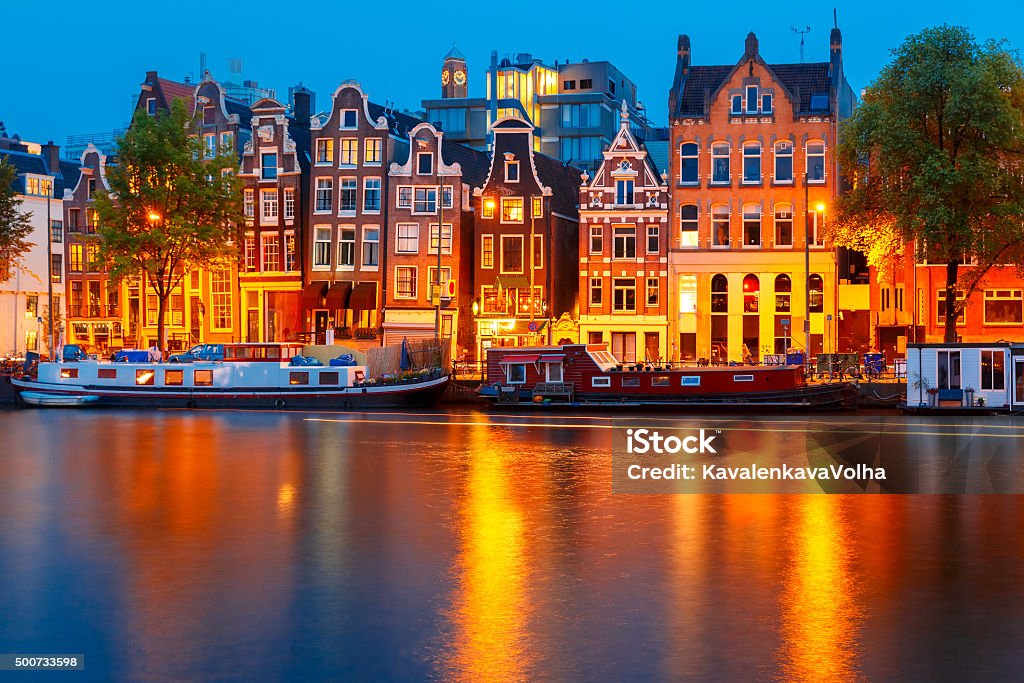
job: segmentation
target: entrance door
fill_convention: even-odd
[[[660,350],[660,336],[658,332],[645,332],[645,358],[647,362],[658,363],[662,361]]]
[[[247,314],[247,341],[251,343],[259,342],[259,310],[255,308],[249,308]]]
[[[325,310],[314,311],[314,327],[316,339],[315,343],[320,345],[325,344],[326,334],[326,330],[328,326],[328,312]]]
[[[1018,357],[1014,357],[1013,365],[1014,369],[1013,379],[1014,383],[1014,389],[1013,402],[1016,406],[1024,404],[1024,358]]]

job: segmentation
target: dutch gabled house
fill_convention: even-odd
[[[252,105],[251,136],[243,148],[240,176],[244,180],[243,201],[246,225],[240,256],[239,279],[243,337],[244,341],[259,342],[286,341],[305,329],[301,303],[303,280],[302,247],[305,231],[309,162],[309,93],[295,92],[294,117],[288,116],[285,105],[273,99],[260,99]]]
[[[829,61],[771,65],[761,57],[756,36],[748,34],[742,57],[733,65],[698,66],[691,63],[690,38],[679,36],[675,75],[669,101],[671,132],[671,273],[676,329],[680,358],[742,361],[805,346],[805,320],[809,328],[810,354],[846,350],[867,332],[867,284],[861,284],[858,258],[835,250],[825,238],[825,220],[841,188],[835,152],[840,121],[851,114],[856,99],[843,74],[841,33],[836,28],[831,32]],[[839,319],[839,299],[844,300],[843,320]]]
[[[408,145],[408,132],[422,121],[372,103],[357,82],[345,81],[333,92],[331,111],[312,116],[310,128],[312,162],[308,195],[308,234],[303,249],[307,267],[301,301],[306,330],[314,332],[318,343],[324,343],[329,328],[348,345],[360,347],[379,345],[382,320],[384,274],[388,266],[388,247],[384,244],[388,223],[388,169],[398,149]]]
[[[408,145],[399,150],[406,155],[404,161],[397,160],[390,165],[389,176],[387,236],[387,271],[384,278],[384,345],[399,344],[404,339],[432,339],[438,331],[441,338],[450,340],[454,357],[460,357],[472,338],[473,244],[472,188],[482,185],[488,173],[489,161],[485,153],[444,140],[444,134],[429,123],[421,123],[408,132]]]
[[[591,178],[585,177],[580,193],[579,267],[579,316],[580,340],[589,343],[607,343],[613,355],[621,362],[660,362],[670,357],[672,341],[669,337],[668,304],[669,189],[643,145],[630,130],[629,111],[624,105],[620,113],[620,130],[603,153],[603,160]]]
[[[534,151],[533,127],[523,119],[508,116],[494,123],[491,162],[486,182],[474,191],[474,303],[477,311],[475,349],[477,358],[483,359],[483,350],[492,346],[519,346],[578,341],[578,328],[553,330],[552,322],[564,316],[564,320],[576,319],[579,276],[579,223],[578,202],[581,170]]]

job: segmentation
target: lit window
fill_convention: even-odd
[[[659,305],[660,289],[660,279],[655,277],[656,278],[647,278],[646,293],[646,305],[649,307],[655,307]]]
[[[532,200],[532,215],[535,219],[543,216],[543,198],[538,196],[534,196]]]
[[[774,217],[775,223],[775,246],[780,247],[790,247],[793,243],[793,220],[792,205],[787,203],[776,204]]]
[[[712,206],[712,237],[714,246],[729,246],[730,242],[730,210],[728,205],[722,204]]]
[[[451,224],[444,224],[441,236],[441,246],[443,254],[452,254],[452,228]],[[430,224],[430,241],[428,251],[431,254],[437,254],[438,244],[438,224]]]
[[[334,151],[334,138],[324,138],[316,140],[316,164],[328,164],[333,163]]]
[[[983,350],[981,353],[981,390],[1004,390],[1005,386],[1005,371],[1004,352],[1001,350],[993,350],[989,351]]]
[[[481,239],[481,267],[487,269],[493,268],[494,264],[494,258],[493,235],[483,235]]]
[[[309,381],[309,371],[291,371],[289,377],[289,385],[308,385]]]
[[[819,313],[823,312],[824,291],[823,290],[823,280],[821,276],[817,274],[812,274],[808,280],[808,285],[810,312],[815,313]]]
[[[684,248],[692,248],[698,246],[698,207],[693,204],[680,206],[680,246]]]
[[[398,266],[396,269],[396,288],[395,299],[415,299],[417,296],[417,268],[412,266]]]
[[[382,160],[382,142],[381,138],[367,138],[365,141],[364,163],[368,165],[379,165]]]
[[[194,386],[213,386],[213,371],[206,369],[196,369],[194,372],[193,382]]]
[[[484,198],[482,201],[482,218],[488,219],[492,219],[494,215],[495,202],[493,198]]]
[[[358,164],[358,158],[359,140],[356,138],[341,138],[340,158],[339,161],[340,166],[354,166]]]
[[[748,203],[743,206],[743,246],[760,246],[761,240],[761,208],[759,204],[753,203]]]
[[[169,370],[165,370],[164,383],[167,386],[182,386],[184,378],[184,370]]]
[[[519,197],[506,197],[501,199],[502,213],[501,223],[523,223],[524,219],[523,214],[523,198]]]
[[[277,235],[264,235],[261,237],[262,257],[262,270],[265,272],[271,272],[279,270],[280,266],[280,247]]]
[[[711,155],[712,153],[712,183],[728,183],[730,180],[730,148],[728,143],[722,142],[712,144]]]
[[[989,325],[1019,325],[1024,324],[1024,290],[1012,289],[994,289],[984,291],[984,324]]]
[[[151,386],[155,384],[155,371],[150,369],[138,369],[136,372],[136,377],[135,381],[136,385],[145,386]]]
[[[418,238],[419,224],[399,223],[397,227],[396,253],[414,253],[418,252]]]

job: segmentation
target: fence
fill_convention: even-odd
[[[368,376],[373,377],[381,377],[387,374],[395,374],[403,371],[401,367],[402,347],[401,343],[383,347],[372,347],[367,350],[367,360]],[[407,343],[412,370],[437,367],[437,361],[438,355],[436,341],[432,340],[412,340]],[[441,367],[447,371],[451,366],[451,345],[449,339],[441,339]]]

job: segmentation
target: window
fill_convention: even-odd
[[[211,275],[212,309],[212,327],[219,329],[231,329],[232,313],[230,272],[226,270],[214,270]]]
[[[494,267],[494,244],[492,235],[483,235],[481,239],[481,268],[490,269]]]
[[[334,153],[334,138],[322,138],[316,140],[316,164],[329,164],[333,163]]]
[[[613,257],[616,259],[635,259],[636,255],[636,233],[635,226],[631,225],[615,225],[613,228]]]
[[[936,308],[936,323],[943,326],[946,316],[946,293],[944,289],[936,292],[937,305]],[[956,296],[957,306],[959,310],[959,314],[956,321],[956,325],[965,325],[965,313],[966,309],[964,296],[961,292],[957,292]]]
[[[692,204],[680,206],[680,246],[684,248],[693,248],[698,246],[698,207]]]
[[[533,245],[534,245],[532,265],[534,269],[539,269],[543,268],[543,235],[533,235]]]
[[[264,272],[277,271],[280,267],[280,246],[277,235],[264,235],[261,237],[262,257],[262,269]]]
[[[204,140],[204,154],[206,158],[212,158],[217,156],[217,138],[216,134],[204,134],[203,138]]]
[[[1024,324],[1024,297],[1021,290],[985,290],[984,295],[984,325],[1019,325]]]
[[[296,239],[294,234],[285,234],[285,272],[293,272],[296,268]]]
[[[184,370],[173,370],[167,369],[164,374],[164,384],[167,386],[183,386]]]
[[[87,272],[99,272],[99,245],[95,243],[86,244],[85,255],[85,266]]]
[[[341,113],[341,119],[340,124],[342,129],[353,129],[357,127],[358,123],[357,110],[353,109],[344,109]]]
[[[576,90],[576,80],[567,80],[563,82],[563,90]]]
[[[1002,350],[990,350],[992,351],[981,350],[981,390],[1004,390],[1005,386],[1004,353]]]
[[[381,164],[382,158],[382,142],[381,138],[367,138],[365,141],[364,164],[369,165],[377,165]]]
[[[725,204],[721,204],[712,206],[712,233],[714,246],[729,246],[730,242],[730,213],[729,206]]]
[[[262,210],[261,215],[263,220],[277,219],[278,215],[278,191],[275,189],[261,190],[261,200]]]
[[[38,295],[26,295],[26,318],[37,318],[39,315],[39,299]]]
[[[731,106],[730,113],[734,115],[738,115],[742,114],[742,99],[743,99],[741,94],[733,94],[731,97]]]
[[[317,178],[316,183],[315,212],[324,213],[332,211],[333,199],[333,178]]]
[[[142,386],[150,386],[154,385],[155,379],[155,371],[151,369],[137,369],[135,374],[136,374],[135,384]]]
[[[313,264],[314,268],[325,269],[330,267],[331,227],[316,227],[314,233]]]
[[[437,187],[415,187],[414,198],[413,213],[424,213],[433,214],[437,212]]]
[[[451,280],[451,267],[442,267],[440,272],[443,296],[443,297],[447,299],[447,291],[444,285]],[[432,289],[437,284],[438,271],[436,267],[428,267],[428,276],[427,281]]]
[[[443,208],[448,209],[453,208],[453,188],[450,184],[442,187],[442,196]]]
[[[220,133],[220,147],[229,150],[234,147],[234,133],[229,131]]]
[[[744,277],[743,284],[743,313],[757,313],[759,310],[759,278],[755,275],[749,274]]]
[[[648,277],[646,284],[646,305],[649,307],[655,307],[659,305],[660,285],[660,280],[656,277]]]
[[[98,379],[117,379],[117,368],[98,368],[97,375]],[[86,328],[85,334],[88,334],[87,330],[87,326],[82,326]],[[76,336],[78,333],[76,329]],[[64,376],[62,372],[62,377]]]
[[[563,128],[583,128],[600,126],[600,104],[594,103],[584,103],[582,104],[565,104],[561,105],[561,124]]]
[[[52,243],[61,243],[63,240],[63,221],[51,219],[51,225],[50,238]]]
[[[788,313],[791,309],[791,300],[792,282],[788,275],[781,274],[775,277],[775,282],[776,312],[781,313]]]
[[[717,274],[712,278],[711,287],[711,313],[728,313],[728,280],[723,274]]]
[[[515,161],[505,160],[505,181],[515,183],[519,182],[519,162]]]
[[[493,199],[489,198],[482,199],[482,218],[488,219],[492,219],[494,215],[494,209],[495,203]]]
[[[354,227],[344,227],[339,229],[338,254],[338,263],[339,267],[353,268],[355,264],[355,239],[356,232]]]
[[[80,243],[73,243],[69,245],[69,261],[68,263],[69,271],[77,273],[82,272],[83,268],[83,263],[84,245]]]
[[[147,114],[151,116],[155,115],[157,110],[156,99],[154,98],[147,98]]]
[[[245,217],[250,218],[254,217],[254,189],[245,189],[243,195],[243,208]]]
[[[418,236],[419,224],[399,223],[397,228],[396,253],[416,253],[418,250]]]
[[[761,242],[761,208],[759,204],[751,203],[743,205],[743,246],[760,246]]]
[[[506,364],[506,373],[508,384],[525,384],[526,380],[526,365],[521,363],[514,364]]]
[[[309,371],[291,371],[289,374],[289,385],[309,385]]]
[[[603,252],[603,226],[598,224],[590,226],[590,254],[599,254]]]
[[[616,205],[634,204],[634,180],[616,180]]]
[[[444,224],[441,233],[441,248],[443,254],[452,254],[452,224]],[[431,224],[429,228],[430,230],[430,242],[428,250],[428,254],[437,254],[438,244],[438,224]]]
[[[194,371],[193,382],[194,386],[213,386],[213,371],[208,369],[196,369]]]
[[[698,166],[698,144],[691,142],[686,142],[681,145],[680,150],[680,183],[685,184],[697,184],[699,181]]]
[[[809,141],[806,146],[806,172],[807,182],[812,183],[823,183],[825,180],[825,146],[823,141]]]
[[[635,312],[636,308],[636,281],[632,279],[613,279],[613,312]]]
[[[757,142],[747,142],[743,144],[743,183],[754,184],[761,182],[761,145]]]
[[[359,142],[357,138],[342,138],[341,143],[339,164],[343,167],[348,166],[354,166],[358,164],[358,154]]]
[[[335,371],[320,371],[318,374],[318,380],[320,385],[339,385],[339,372]]]
[[[751,114],[756,114],[758,110],[758,87],[755,85],[750,85],[746,87],[746,113]]]
[[[775,247],[791,247],[793,244],[793,223],[792,204],[781,203],[776,205],[774,214],[775,228]]]
[[[355,214],[357,206],[357,178],[342,178],[340,188],[340,196],[339,213]]]
[[[961,360],[960,351],[949,351],[941,350],[937,352],[937,377],[938,389],[961,389]]]
[[[697,302],[697,279],[695,274],[683,274],[679,276],[679,297],[678,304],[680,313],[695,313]]]
[[[244,239],[244,269],[248,272],[255,272],[257,269],[257,264],[255,238],[253,235],[246,235]]]
[[[602,137],[590,136],[582,137],[562,137],[560,143],[559,149],[561,159],[581,161],[600,159],[603,151],[604,143]]]
[[[776,142],[774,149],[775,164],[774,179],[774,183],[788,184],[793,182],[793,143],[787,139]]]
[[[277,153],[263,153],[261,156],[261,179],[276,179],[278,174],[277,161]]]
[[[714,143],[711,150],[712,158],[712,183],[728,183],[730,180],[730,162],[729,155],[730,151],[728,143]]]
[[[421,152],[417,154],[417,173],[421,175],[429,175],[433,173],[433,154],[430,152]]]
[[[761,114],[771,114],[773,110],[773,95],[770,93],[761,93]]]
[[[660,251],[660,227],[657,225],[649,225],[647,228],[647,254],[658,254]]]
[[[537,196],[532,198],[532,217],[537,218],[543,217],[543,197]]]
[[[81,224],[81,210],[77,208],[73,208],[69,210],[68,219],[68,229],[72,232],[78,232]]]
[[[592,379],[592,388],[606,388],[611,386],[611,378],[608,376],[593,376]]]
[[[295,215],[295,190],[292,188],[286,188],[284,191],[284,219],[294,219]]]
[[[91,199],[95,196],[96,190],[96,178],[89,178],[87,185],[87,198]],[[47,180],[47,190],[49,187],[49,183]]]
[[[522,273],[524,269],[523,266],[523,237],[516,235],[505,235],[501,237],[501,273]]]
[[[412,208],[413,187],[409,186],[400,186],[398,189],[397,208]]]
[[[593,87],[592,79],[581,79],[579,83],[581,89],[589,89]]]
[[[590,302],[591,306],[601,306],[603,301],[603,282],[601,277],[592,277],[590,280]]]
[[[395,299],[415,299],[417,296],[417,268],[413,266],[398,266],[396,269],[396,288]]]
[[[501,199],[502,216],[501,223],[524,223],[523,208],[523,198],[519,197],[505,197]]]
[[[381,207],[381,178],[377,177],[364,178],[364,211],[376,213],[380,211]]]
[[[810,312],[815,313],[819,313],[823,312],[823,280],[821,276],[817,274],[811,274],[808,283]]]
[[[365,267],[377,267],[379,263],[379,228],[364,228],[363,233],[363,254],[362,265]]]
[[[824,245],[824,214],[813,209],[810,213],[810,231],[811,229],[810,242],[810,246],[820,247]]]
[[[670,376],[666,375],[656,375],[651,378],[652,382],[651,381],[652,387],[662,387],[671,386],[671,380]]]

